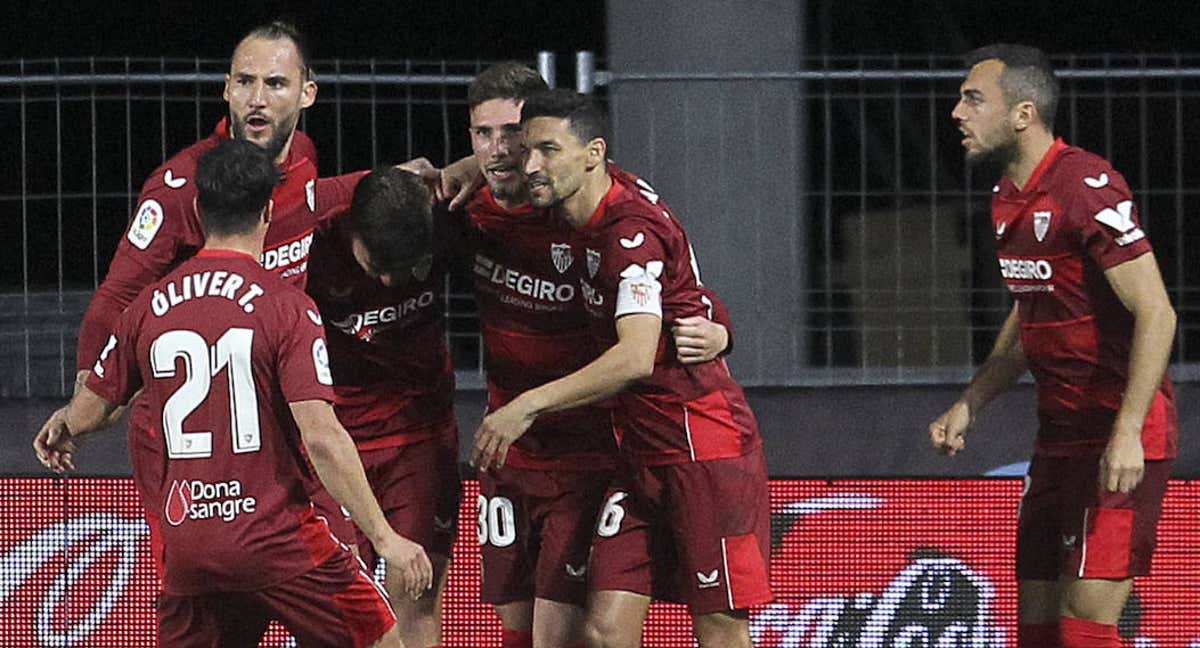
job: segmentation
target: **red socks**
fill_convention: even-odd
[[[1121,639],[1116,625],[1108,625],[1082,619],[1063,617],[1059,621],[1061,644],[1062,648],[1121,648]]]
[[[1058,623],[1045,623],[1043,624],[1019,624],[1018,629],[1018,638],[1017,645],[1021,648],[1060,648],[1059,627]]]
[[[533,635],[527,632],[506,628],[502,628],[501,644],[502,648],[533,648]]]

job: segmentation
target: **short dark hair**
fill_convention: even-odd
[[[468,87],[467,95],[468,105],[471,109],[486,101],[494,99],[511,99],[522,100],[536,93],[545,91],[549,88],[538,72],[526,65],[516,61],[505,61],[490,66],[479,73]]]
[[[964,59],[968,68],[987,60],[999,60],[1005,66],[1000,78],[1000,85],[1010,106],[1021,101],[1032,101],[1037,108],[1040,118],[1049,130],[1053,129],[1060,91],[1060,85],[1052,64],[1044,52],[1035,47],[1019,44],[996,43],[976,49],[965,55]]]
[[[299,55],[303,80],[308,80],[312,78],[313,74],[310,64],[310,51],[307,39],[295,24],[283,19],[278,19],[268,23],[257,26],[250,30],[238,41],[238,45],[251,37],[269,40],[277,40],[288,39],[292,41]]]
[[[521,113],[522,122],[538,117],[555,117],[567,119],[572,133],[584,143],[596,138],[608,139],[608,120],[606,114],[590,96],[564,89],[555,89],[532,95],[525,100]]]
[[[409,270],[415,262],[430,254],[432,247],[432,214],[429,190],[418,176],[398,168],[390,166],[371,171],[359,181],[354,193],[349,211],[341,220],[343,227],[348,234],[359,239],[368,252],[374,270],[382,274]]]
[[[279,171],[265,150],[251,141],[240,139],[224,139],[198,159],[196,173],[197,201],[201,214],[201,222],[207,235],[233,235],[249,233],[256,227],[279,179]]]

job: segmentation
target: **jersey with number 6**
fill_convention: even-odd
[[[1058,140],[1054,143],[1021,190],[1006,177],[997,185],[991,206],[1001,275],[1017,303],[1022,347],[1038,386],[1040,427],[1037,440],[1037,453],[1054,456],[1098,453],[1105,448],[1126,387],[1134,320],[1107,282],[1104,271],[1152,251],[1126,181],[1105,159]],[[1146,459],[1168,459],[1176,455],[1177,419],[1172,382],[1164,375],[1142,429]]]
[[[679,362],[670,329],[677,319],[692,316],[709,316],[713,304],[702,289],[692,248],[677,217],[644,180],[609,164],[613,184],[574,242],[575,271],[580,281],[583,299],[592,321],[592,331],[601,351],[617,343],[616,320],[626,315],[649,314],[661,317],[662,325],[653,373],[618,395],[613,414],[614,427],[621,450],[646,466],[739,457],[762,446],[757,424],[740,386],[734,381],[723,358],[690,366]]]
[[[160,457],[135,454],[135,473],[148,468],[138,462],[162,458],[167,463],[156,492],[143,493],[146,507],[159,512],[165,549],[164,581],[167,592],[186,595],[205,591],[258,589],[310,570],[340,549],[324,521],[316,517],[305,487],[308,468],[300,453],[300,439],[288,403],[333,398],[323,327],[315,306],[306,294],[263,268],[256,259],[236,251],[205,249],[141,292],[120,319],[94,367],[87,386],[111,403],[124,403],[140,388],[161,434]]]

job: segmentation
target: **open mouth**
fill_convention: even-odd
[[[271,123],[265,116],[256,114],[246,117],[245,124],[249,130],[257,132],[262,131],[269,127]]]
[[[486,171],[488,175],[498,180],[510,180],[515,178],[519,175],[515,166],[497,165],[495,166],[487,167]]]

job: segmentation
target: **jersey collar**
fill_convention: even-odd
[[[1016,193],[1024,194],[1029,192],[1036,188],[1042,177],[1068,146],[1061,137],[1056,138],[1030,176],[1024,187],[1016,191]],[[1013,187],[1016,188],[1014,183]]]
[[[200,258],[235,258],[246,259],[256,263],[259,261],[255,257],[242,251],[224,248],[209,248],[205,247],[198,251],[194,256]]]
[[[606,214],[608,205],[614,202],[623,193],[624,189],[618,181],[610,176],[611,184],[610,188],[602,198],[591,216],[581,229],[591,229],[599,226]]]

